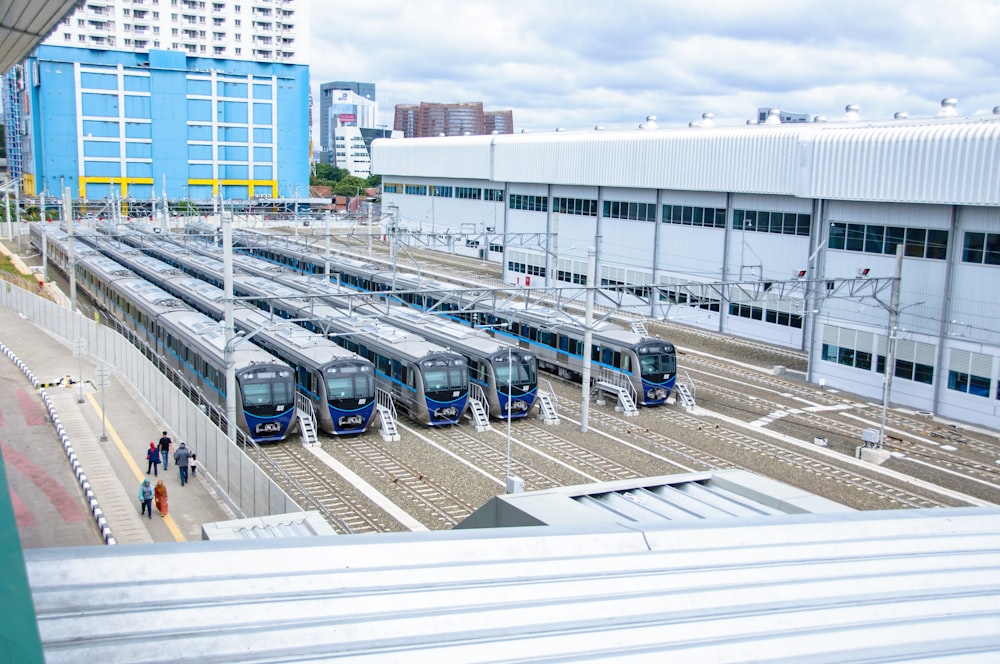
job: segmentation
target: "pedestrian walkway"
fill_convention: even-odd
[[[152,520],[139,515],[138,486],[146,476],[145,450],[166,430],[170,433],[174,428],[154,413],[139,393],[112,373],[101,391],[94,362],[88,357],[75,357],[71,347],[10,309],[0,308],[0,342],[31,372],[39,383],[54,385],[36,391],[26,374],[10,359],[0,356],[0,440],[22,545],[26,548],[95,544],[106,542],[109,530],[115,544],[200,540],[201,524],[236,518],[203,470],[182,488],[172,459],[168,471],[158,470],[168,489],[169,514],[164,518],[155,513]],[[197,440],[186,442],[197,451]],[[103,358],[112,367],[115,358]]]

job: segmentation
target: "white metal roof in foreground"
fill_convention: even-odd
[[[0,5],[0,74],[4,74],[13,66],[25,58],[40,41],[47,36],[55,26],[79,4],[83,4],[83,0],[13,0]]]
[[[29,550],[25,554],[46,662],[117,661],[327,661],[485,662],[818,661],[1000,661],[1000,508],[948,509],[765,516],[746,519],[684,521],[660,526],[569,529],[536,527],[248,541]]]

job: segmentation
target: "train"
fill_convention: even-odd
[[[400,270],[389,271],[376,264],[336,255],[326,259],[291,243],[273,241],[263,244],[255,234],[240,230],[234,234],[234,251],[238,250],[305,274],[323,274],[325,265],[329,264],[330,278],[343,286],[397,300],[422,311],[440,314],[467,325],[482,327],[491,335],[516,344],[536,357],[539,368],[568,379],[581,380],[585,368],[584,349],[585,322],[582,317],[536,303],[519,307],[511,300],[495,303],[485,309],[481,306],[482,289],[463,288]],[[626,387],[638,406],[658,406],[667,403],[676,382],[676,348],[672,343],[627,330],[608,321],[592,324],[590,364],[592,374]]]
[[[115,261],[85,246],[73,247],[77,284],[101,308],[135,334],[143,344],[177,372],[220,412],[226,412],[226,342],[224,330],[218,323]],[[249,343],[236,343],[231,352],[237,387],[235,398],[237,426],[257,443],[281,442],[296,431],[295,406],[295,378],[292,366],[266,351]],[[43,229],[39,223],[31,228],[31,241],[41,248],[44,234],[47,256],[57,268],[68,274],[69,264],[68,236],[59,229]]]
[[[276,320],[259,309],[242,302],[235,302],[232,311],[234,326],[254,343],[290,364],[295,371],[297,391],[309,401],[319,430],[333,436],[357,435],[366,432],[375,417],[376,391],[373,364],[326,338],[283,319]],[[165,262],[127,246],[104,242],[99,245],[103,253],[216,320],[224,320],[224,291],[212,284],[190,276]]]

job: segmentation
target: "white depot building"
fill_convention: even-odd
[[[893,366],[889,403],[1000,429],[1000,106],[987,113],[960,117],[954,99],[946,99],[936,116],[875,121],[860,120],[855,105],[839,121],[781,124],[775,114],[763,123],[734,127],[714,126],[710,116],[686,128],[660,129],[650,120],[633,131],[600,131],[378,140],[373,145],[373,171],[383,177],[383,208],[392,211],[406,241],[502,263],[508,284],[571,288],[588,282],[589,249],[596,255],[596,282],[634,312],[809,352],[808,380],[881,400],[886,366]]]

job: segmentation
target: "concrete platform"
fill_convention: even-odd
[[[169,512],[165,518],[154,512],[152,520],[139,515],[138,486],[146,476],[145,452],[150,442],[158,439],[163,430],[172,431],[171,423],[164,421],[131,386],[122,383],[113,371],[103,394],[95,386],[95,363],[88,358],[75,358],[72,348],[14,312],[0,307],[0,341],[26,366],[40,383],[54,386],[35,390],[26,374],[7,356],[0,357],[0,440],[23,548],[55,547],[105,543],[109,529],[116,544],[200,540],[202,524],[237,518],[213,488],[212,478],[202,472],[182,488],[173,462],[167,471],[159,470],[168,490]]]

